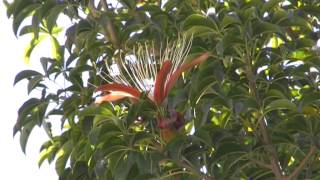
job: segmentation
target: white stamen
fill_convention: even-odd
[[[120,75],[120,71],[118,65],[116,64],[112,64],[110,67],[110,74],[112,77]]]
[[[118,61],[110,65],[106,61],[106,66],[108,73],[103,73],[110,79],[109,83],[114,82],[131,86],[136,88],[142,92],[148,92],[149,97],[153,99],[153,95],[156,77],[159,69],[165,60],[171,60],[172,66],[167,77],[166,82],[168,81],[171,74],[181,66],[184,62],[191,48],[192,42],[192,36],[188,41],[185,35],[177,39],[177,41],[168,46],[162,51],[162,46],[160,49],[159,56],[157,56],[155,48],[153,43],[149,45],[145,43],[144,45],[139,44],[137,48],[133,49],[133,53],[125,56],[124,62]]]

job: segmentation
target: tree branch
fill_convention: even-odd
[[[263,162],[256,159],[250,158],[249,160],[255,164],[256,164],[264,168],[272,170],[272,166],[269,164]]]
[[[262,137],[262,141],[266,146],[267,151],[271,154],[271,158],[270,156],[271,162],[271,168],[277,180],[278,179],[282,179],[283,176],[277,153],[273,146],[272,145],[272,141],[267,130],[267,126],[264,120],[264,116],[262,114],[261,117],[259,119],[259,126]]]
[[[98,15],[98,11],[95,6],[94,4],[94,0],[91,0],[88,2],[88,6],[91,13],[94,18],[96,18],[100,15]]]
[[[108,5],[106,1],[107,0],[101,0],[100,2],[102,6],[105,11],[108,11]]]
[[[106,21],[106,27],[105,27],[107,35],[112,44],[117,48],[119,48],[120,44],[116,34],[115,27],[113,23],[110,19],[111,18],[107,18]],[[105,12],[108,12],[109,10],[107,0],[100,0],[100,2]]]
[[[281,167],[277,153],[274,147],[271,139],[267,129],[267,125],[265,121],[265,117],[263,113],[264,112],[259,112],[259,114],[256,118],[258,119],[259,129],[259,131],[262,137],[261,138],[263,144],[266,145],[266,149],[267,151],[271,156],[270,155],[271,163],[270,161],[271,169],[272,171],[275,176],[276,179],[282,179],[283,177]],[[246,67],[245,72],[247,78],[249,82],[249,92],[255,99],[260,109],[262,106],[261,100],[259,95],[258,90],[256,83],[254,72],[252,69],[252,55],[250,50],[248,46],[248,42],[246,42],[246,44],[245,55],[241,58],[244,58],[244,62],[246,63]]]
[[[285,180],[290,180],[292,179],[301,173],[301,172],[307,163],[310,158],[315,154],[317,149],[316,146],[312,145],[310,148],[309,152],[308,153],[296,168],[290,175],[285,178]]]

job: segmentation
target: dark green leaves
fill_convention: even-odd
[[[14,127],[14,136],[19,130],[20,132],[20,144],[23,151],[24,153],[26,147],[27,141],[30,134],[35,125],[41,125],[42,122],[45,117],[45,113],[48,105],[48,103],[39,99],[33,98],[31,98],[23,104],[20,108],[18,112],[18,118],[16,123]]]
[[[37,123],[36,121],[33,121],[29,118],[26,119],[30,121],[31,122],[29,122],[23,126],[22,130],[19,132],[21,132],[20,137],[20,145],[23,152],[26,153],[26,148],[27,142],[31,132],[32,132],[32,130]]]
[[[291,179],[318,179],[320,170],[320,162],[316,160],[314,152],[307,156],[310,147],[318,144],[320,128],[319,117],[320,108],[319,93],[320,65],[318,41],[319,37],[319,1],[282,1],[278,0],[260,1],[195,1],[171,0],[166,2],[153,0],[147,1],[137,1],[123,0],[116,5],[112,3],[106,4],[102,1],[98,4],[89,4],[94,1],[16,0],[11,3],[6,2],[8,16],[13,18],[13,30],[16,35],[32,34],[32,38],[25,54],[26,62],[30,62],[32,52],[46,38],[51,38],[52,54],[40,59],[43,72],[26,70],[17,74],[13,84],[28,79],[26,90],[33,96],[22,105],[18,112],[18,118],[14,128],[14,134],[20,131],[20,143],[24,152],[30,134],[35,125],[41,126],[47,132],[49,140],[42,146],[39,165],[46,160],[54,162],[60,179],[205,179],[279,179],[287,177]],[[94,104],[95,88],[107,82],[116,81],[114,75],[108,74],[106,63],[109,68],[116,62],[126,64],[138,44],[147,44],[148,53],[157,61],[162,54],[161,47],[168,46],[167,41],[174,42],[180,34],[185,34],[189,37],[193,36],[189,57],[200,52],[210,52],[208,61],[183,74],[166,100],[160,105],[155,106],[148,98],[153,94],[153,90],[142,92],[143,96],[137,101],[126,99],[98,105]],[[172,113],[176,111],[180,113],[185,122],[178,130],[174,125],[167,128],[177,136],[168,142],[162,142],[158,121],[160,117],[168,121],[176,121]],[[60,16],[69,18],[71,24],[63,28],[58,27]],[[131,83],[133,74],[128,66],[127,74],[122,77]],[[66,29],[65,42],[59,40],[58,35]],[[165,57],[173,61],[182,55],[173,53],[175,57]],[[52,127],[61,127],[61,132],[55,132]],[[144,59],[147,68],[150,59]]]
[[[14,85],[20,81],[24,79],[28,79],[34,77],[38,77],[42,76],[42,74],[36,71],[32,70],[26,70],[19,72],[16,76],[14,81]]]
[[[214,21],[204,16],[198,14],[194,14],[187,17],[183,24],[183,28],[192,34],[198,35],[199,34],[205,34],[210,33],[214,34],[217,33],[217,26]]]
[[[274,110],[282,109],[286,109],[290,110],[295,111],[297,110],[297,106],[292,102],[286,99],[277,99],[279,100],[275,100],[268,104],[266,108],[266,112],[268,112]]]
[[[266,2],[263,6],[261,12],[262,10],[262,14],[263,13],[270,11],[271,11],[275,8],[276,8],[277,5],[283,1],[281,0],[270,0]]]

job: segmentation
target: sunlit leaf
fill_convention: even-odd
[[[67,161],[69,158],[69,156],[72,150],[72,143],[71,141],[67,141],[67,142],[63,144],[59,151],[58,150],[57,159],[55,164],[55,168],[56,170],[59,175],[62,174],[65,168]]]
[[[41,41],[45,39],[46,36],[40,36],[38,39],[34,38],[31,40],[27,48],[25,49],[24,58],[25,63],[27,63],[27,65],[30,61],[31,54],[34,49]]]

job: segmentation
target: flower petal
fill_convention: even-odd
[[[191,68],[196,65],[201,63],[208,59],[210,53],[206,52],[204,53],[190,62],[182,64],[180,68],[173,72],[169,79],[167,84],[166,85],[164,93],[164,97],[166,97],[169,93],[169,92],[173,87],[176,82],[183,72]]]
[[[157,74],[155,83],[154,94],[154,100],[157,104],[161,104],[165,97],[166,97],[164,93],[165,87],[165,83],[168,75],[172,66],[172,62],[169,60],[165,60],[167,61],[164,61],[160,70]]]
[[[96,98],[95,102],[96,104],[100,104],[104,102],[110,102],[119,100],[127,97],[130,97],[135,98],[130,94],[125,92],[119,91],[111,91],[109,94],[101,96],[101,97]]]
[[[96,100],[97,103],[107,101],[114,101],[127,97],[136,98],[134,99],[139,99],[141,93],[135,88],[123,84],[119,84],[115,83],[113,84],[107,84],[100,86],[96,89],[96,92],[100,92],[98,91],[105,92],[109,92],[109,94],[102,96]]]

